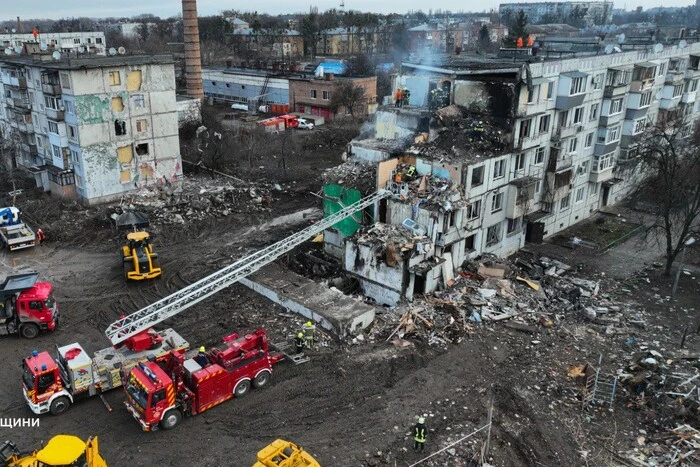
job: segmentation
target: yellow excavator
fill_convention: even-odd
[[[285,440],[278,439],[267,446],[257,453],[257,461],[252,467],[321,467],[319,463],[307,452],[300,447],[293,443]]]
[[[117,228],[127,228],[131,230],[126,236],[126,244],[122,245],[121,252],[122,262],[124,270],[124,275],[127,280],[144,280],[159,277],[162,273],[158,256],[153,250],[151,235],[145,229],[149,224],[148,216],[131,207],[120,215],[114,217]]]
[[[149,232],[144,231],[128,232],[126,239],[126,243],[122,248],[122,259],[125,277],[128,280],[142,280],[155,278],[161,275],[162,271],[160,265],[157,253],[154,252]]]
[[[101,456],[98,451],[98,437],[90,437],[86,443],[76,436],[68,435],[58,435],[53,438],[41,449],[28,454],[21,453],[13,442],[7,441],[0,446],[0,459],[4,460],[6,467],[49,467],[53,466],[68,467],[107,467],[106,461]]]

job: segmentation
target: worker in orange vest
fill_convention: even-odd
[[[36,237],[39,243],[39,246],[43,246],[43,244],[45,240],[45,235],[42,230],[43,229],[38,229],[36,233]]]
[[[522,37],[518,37],[518,38],[516,42],[516,47],[520,48],[523,47],[523,41]]]
[[[399,107],[401,105],[403,98],[403,93],[401,89],[402,88],[398,88],[395,93],[395,107]]]
[[[533,38],[530,36],[529,35],[527,42],[527,46],[529,47],[533,47],[534,43]]]

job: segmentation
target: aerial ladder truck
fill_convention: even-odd
[[[57,415],[64,412],[79,399],[95,396],[122,385],[122,372],[127,373],[136,366],[147,361],[164,362],[173,352],[186,351],[189,347],[188,342],[172,329],[156,332],[152,327],[176,315],[257,271],[342,220],[390,196],[390,191],[381,190],[333,213],[316,223],[278,242],[245,257],[222,269],[160,300],[116,321],[109,326],[105,333],[113,346],[96,352],[91,357],[78,342],[57,348],[57,355],[55,359],[47,351],[35,352],[23,360],[23,392],[26,402],[35,414],[51,413]]]

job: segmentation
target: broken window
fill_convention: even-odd
[[[483,184],[484,178],[484,166],[482,165],[483,166],[474,167],[472,170],[472,174],[471,183],[472,187],[477,186]]]
[[[127,91],[132,92],[140,90],[142,82],[142,77],[141,70],[133,70],[128,73],[126,77],[126,81]]]
[[[142,143],[136,145],[136,154],[142,156],[140,155],[145,155],[149,154],[149,147],[148,143]]]
[[[560,204],[560,211],[562,211],[568,209],[570,206],[570,202],[571,196],[572,195],[568,194],[563,198],[561,199]]]
[[[505,166],[506,160],[502,159],[497,161],[494,164],[493,179],[498,179],[504,177],[505,173]]]
[[[122,97],[113,97],[111,100],[111,107],[113,111],[117,112],[121,112],[125,109],[124,108]]]
[[[131,146],[125,146],[117,149],[117,154],[119,163],[123,165],[128,165],[132,164],[133,160],[133,152]]]
[[[130,169],[120,170],[120,183],[122,184],[126,184],[131,182],[131,171]]]
[[[468,251],[474,251],[475,249],[475,244],[476,234],[472,234],[465,239],[465,250]]]
[[[522,217],[517,217],[519,218],[512,219],[508,218],[507,221],[507,233],[510,234],[517,232],[521,230],[522,221]]]
[[[498,211],[502,210],[503,204],[503,192],[495,194],[492,200],[492,213],[498,212]]]
[[[520,129],[520,138],[530,137],[532,123],[532,119],[526,119],[521,122]]]
[[[142,120],[137,120],[136,125],[136,129],[139,133],[147,131],[148,126],[147,122],[148,121],[144,119]]]
[[[145,103],[144,96],[145,95],[139,94],[133,96],[133,100],[135,108],[141,108],[145,107]]]
[[[119,85],[121,84],[120,73],[119,71],[110,71],[109,74],[109,84],[112,86]]]
[[[116,119],[114,123],[115,131],[116,136],[126,135],[126,122],[123,120]]]
[[[538,165],[543,163],[544,161],[545,156],[546,152],[546,148],[543,146],[539,146],[535,151],[535,157],[534,164]]]
[[[499,223],[492,226],[487,229],[487,233],[486,246],[491,246],[496,244],[500,242],[500,238],[502,229],[501,226],[503,224]]]
[[[467,210],[467,216],[469,220],[472,220],[477,219],[480,217],[481,205],[481,200],[476,200],[468,205]]]
[[[526,157],[526,153],[520,153],[515,155],[515,169],[516,171],[523,170],[525,166]]]
[[[545,133],[549,131],[549,127],[550,117],[549,115],[544,115],[540,117],[539,126],[539,133]]]

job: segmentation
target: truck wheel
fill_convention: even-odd
[[[37,325],[29,323],[22,326],[20,330],[21,335],[25,338],[30,339],[36,338],[39,334],[40,333],[39,328]]]
[[[176,409],[172,409],[166,413],[160,423],[160,427],[165,430],[171,429],[178,425],[182,418],[182,415],[180,411]]]
[[[70,407],[71,403],[69,398],[65,396],[60,396],[55,399],[51,402],[50,409],[51,415],[59,415],[67,411]]]
[[[236,385],[234,389],[234,393],[235,397],[241,397],[248,393],[250,388],[250,380],[242,380]]]
[[[260,388],[264,386],[269,382],[271,375],[269,371],[265,370],[261,372],[254,378],[253,385],[256,388]]]

